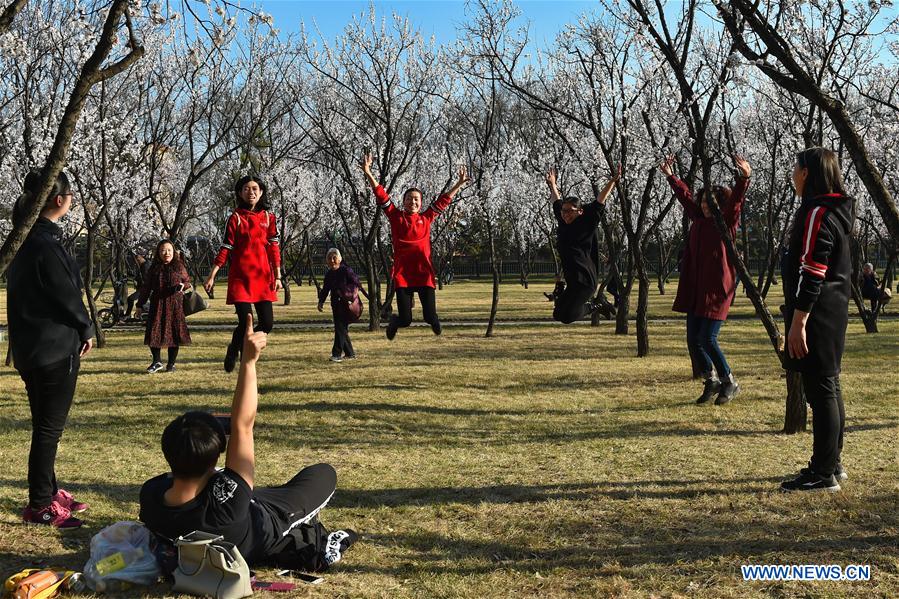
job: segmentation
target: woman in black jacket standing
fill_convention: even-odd
[[[322,288],[319,294],[318,311],[322,312],[324,303],[330,293],[335,335],[330,361],[340,362],[344,359],[355,359],[355,352],[349,337],[347,316],[346,311],[356,296],[360,287],[360,283],[356,274],[347,266],[342,263],[342,257],[340,251],[336,248],[330,248],[326,255],[326,262],[329,268],[325,276]]]
[[[60,173],[37,221],[9,267],[7,307],[10,347],[15,366],[25,384],[32,416],[32,434],[28,465],[29,502],[23,513],[24,522],[45,524],[60,528],[77,528],[82,522],[71,514],[88,508],[58,486],[54,468],[57,448],[74,396],[81,358],[92,349],[94,328],[82,302],[81,284],[77,265],[61,244],[62,229],[55,223],[69,212],[74,199],[67,176]],[[38,173],[32,172],[25,177],[23,196],[17,201],[13,211],[13,222],[20,222],[24,217],[25,204],[38,192]]]
[[[841,464],[845,414],[839,381],[848,317],[848,306],[851,287],[850,234],[853,222],[852,210],[853,200],[846,196],[837,157],[834,152],[823,148],[811,148],[798,153],[793,172],[793,183],[801,203],[794,216],[783,274],[788,353],[783,367],[801,373],[806,397],[813,413],[813,452],[807,468],[803,468],[796,478],[782,483],[781,488],[786,491],[823,490],[833,492],[840,490],[839,481],[848,478]]]

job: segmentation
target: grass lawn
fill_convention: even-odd
[[[307,464],[326,460],[338,470],[338,490],[321,519],[330,528],[353,527],[363,537],[320,587],[304,586],[295,597],[843,597],[899,597],[899,372],[899,320],[883,321],[879,335],[865,335],[860,323],[851,321],[842,380],[848,418],[843,461],[851,478],[837,495],[778,493],[779,480],[805,464],[811,449],[811,434],[783,435],[784,383],[761,325],[755,320],[733,320],[722,329],[722,345],[744,389],[732,404],[722,407],[693,405],[701,386],[690,379],[681,322],[651,323],[651,356],[637,360],[633,336],[614,336],[612,326],[501,326],[496,338],[484,339],[482,327],[448,327],[439,339],[424,328],[403,329],[392,343],[357,326],[350,331],[361,359],[337,365],[327,362],[332,333],[324,330],[274,331],[260,365],[260,411],[257,423],[257,485],[279,484]],[[228,331],[194,331],[194,346],[183,348],[177,374],[142,374],[150,359],[140,332],[112,331],[108,346],[85,359],[74,405],[56,464],[61,483],[91,505],[85,528],[65,533],[19,524],[19,513],[27,495],[25,479],[31,422],[22,384],[14,369],[0,369],[0,523],[0,575],[39,563],[81,569],[87,559],[90,537],[111,522],[137,518],[137,491],[144,480],[166,469],[158,441],[164,424],[186,409],[227,410],[236,376],[220,371]],[[871,564],[871,582],[743,582],[740,565],[765,564]],[[490,286],[452,284],[437,297],[445,319],[485,312]],[[549,312],[539,292],[551,286],[546,282],[527,291],[504,285],[504,301],[519,298],[525,314]],[[306,286],[296,304],[297,317],[319,317]],[[672,297],[652,294],[654,314],[667,317]],[[225,308],[216,306],[208,317],[232,322]],[[150,597],[171,594],[167,585],[145,591]],[[274,572],[262,570],[261,580],[275,580]]]
[[[462,280],[447,286],[437,292],[437,308],[443,321],[486,321],[489,317],[491,297],[491,285],[488,277],[477,280]],[[500,286],[499,320],[552,319],[552,305],[541,293],[553,291],[554,283],[548,279],[534,280],[526,290],[512,278]],[[283,306],[283,292],[274,309],[276,323],[321,321],[331,322],[330,311],[320,313],[316,311],[317,298],[314,285],[292,286],[292,300],[289,306]],[[234,323],[235,319],[233,308],[225,304],[226,282],[219,280],[216,287],[216,299],[210,301],[210,309],[189,318],[193,325]],[[670,311],[677,289],[677,280],[673,279],[666,287],[666,295],[660,295],[653,279],[650,291],[649,318],[664,318],[681,317]],[[731,311],[732,316],[751,316],[755,312],[740,288]],[[782,302],[782,292],[780,286],[773,286],[768,297],[769,308],[777,315],[777,308]],[[6,286],[0,289],[0,325],[6,325]],[[634,285],[631,302],[631,319],[635,314],[637,302],[637,289]],[[112,300],[110,287],[97,303],[98,309],[106,306],[102,299]],[[421,310],[416,298],[415,316],[420,319]],[[364,319],[367,319],[368,306],[366,302]]]

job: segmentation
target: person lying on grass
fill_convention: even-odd
[[[318,512],[325,507],[336,489],[336,473],[333,467],[324,463],[306,467],[284,485],[272,488],[255,488],[254,425],[258,401],[256,363],[266,345],[267,333],[254,331],[251,313],[247,318],[239,372],[231,410],[230,439],[225,438],[228,433],[213,414],[200,411],[187,412],[171,422],[162,433],[162,451],[172,471],[146,481],[140,491],[140,520],[158,537],[171,542],[194,531],[223,535],[226,541],[234,543],[251,566],[304,567],[319,571],[339,560],[342,554],[358,537],[352,530],[340,530],[327,535],[317,520]],[[324,548],[313,564],[297,564],[296,554],[301,539],[309,539],[309,534],[297,536],[300,531],[307,532],[309,528],[322,534],[319,545]],[[216,469],[218,456],[226,453],[224,470]]]

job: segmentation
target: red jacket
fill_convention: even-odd
[[[274,215],[267,211],[252,211],[241,208],[232,213],[228,220],[221,248],[214,262],[219,267],[223,266],[230,257],[230,264],[228,276],[227,304],[244,303],[253,303],[261,301],[277,301],[277,295],[274,289],[274,282],[281,265],[279,238]]]
[[[431,257],[431,222],[449,206],[452,200],[448,195],[442,194],[425,212],[410,214],[393,206],[385,189],[380,185],[374,190],[378,204],[384,211],[390,224],[394,255],[391,275],[396,288],[409,287],[436,287]]]
[[[735,267],[730,263],[724,244],[712,217],[705,217],[700,206],[693,201],[693,196],[687,185],[674,176],[669,176],[668,181],[691,223],[688,240],[681,263],[680,278],[673,310],[716,320],[726,320],[736,287]],[[728,227],[731,237],[735,238],[740,213],[750,180],[738,176],[734,184],[729,202],[720,206],[723,218]]]

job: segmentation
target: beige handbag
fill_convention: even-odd
[[[197,531],[178,538],[175,543],[178,549],[178,566],[174,573],[175,582],[172,590],[199,596],[208,596],[217,599],[239,599],[252,595],[250,571],[246,562],[236,546],[223,540],[223,536]]]

